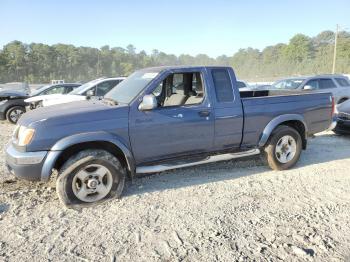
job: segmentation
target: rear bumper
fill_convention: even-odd
[[[20,178],[33,181],[37,181],[41,180],[41,174],[44,163],[44,160],[47,154],[47,151],[31,152],[21,152],[16,149],[12,144],[9,144],[6,149],[6,165],[10,173],[11,173],[17,177]]]
[[[336,131],[340,133],[345,133],[350,134],[350,120],[347,120],[337,119],[337,123],[334,129]]]

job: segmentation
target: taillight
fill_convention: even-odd
[[[331,115],[333,116],[335,112],[335,100],[333,96],[331,97],[332,103],[332,110]]]

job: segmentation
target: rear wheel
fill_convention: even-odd
[[[25,113],[25,108],[21,106],[15,106],[7,110],[6,117],[9,122],[13,124],[16,124],[22,114]]]
[[[270,167],[275,170],[285,170],[290,168],[295,165],[298,160],[299,160],[302,148],[302,140],[300,135],[298,131],[288,126],[281,125],[274,130],[268,142],[264,149],[264,157]]]
[[[70,208],[78,208],[88,206],[92,204],[101,202],[108,199],[120,197],[124,187],[126,172],[117,158],[112,155],[108,152],[103,150],[85,150],[70,158],[61,169],[56,184],[56,190],[60,200],[66,206]]]

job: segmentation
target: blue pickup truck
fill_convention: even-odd
[[[261,153],[270,167],[276,170],[284,170],[293,166],[299,159],[302,149],[306,149],[308,136],[324,130],[331,126],[334,103],[330,93],[307,94],[298,92],[285,94],[277,91],[239,91],[233,69],[229,67],[157,67],[137,71],[113,89],[100,101],[84,101],[40,108],[25,114],[21,117],[11,140],[6,150],[6,160],[9,171],[19,177],[30,180],[48,181],[51,176],[57,176],[56,189],[60,199],[65,205],[72,207],[86,205],[114,197],[120,197],[127,177],[133,178],[138,173],[154,173],[166,170],[252,155]]]

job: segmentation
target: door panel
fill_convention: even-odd
[[[207,151],[212,148],[214,133],[213,113],[210,108],[203,105],[196,105],[193,106],[166,107],[144,112],[137,110],[131,111],[130,134],[131,144],[136,162],[141,163],[178,156],[179,155]]]

